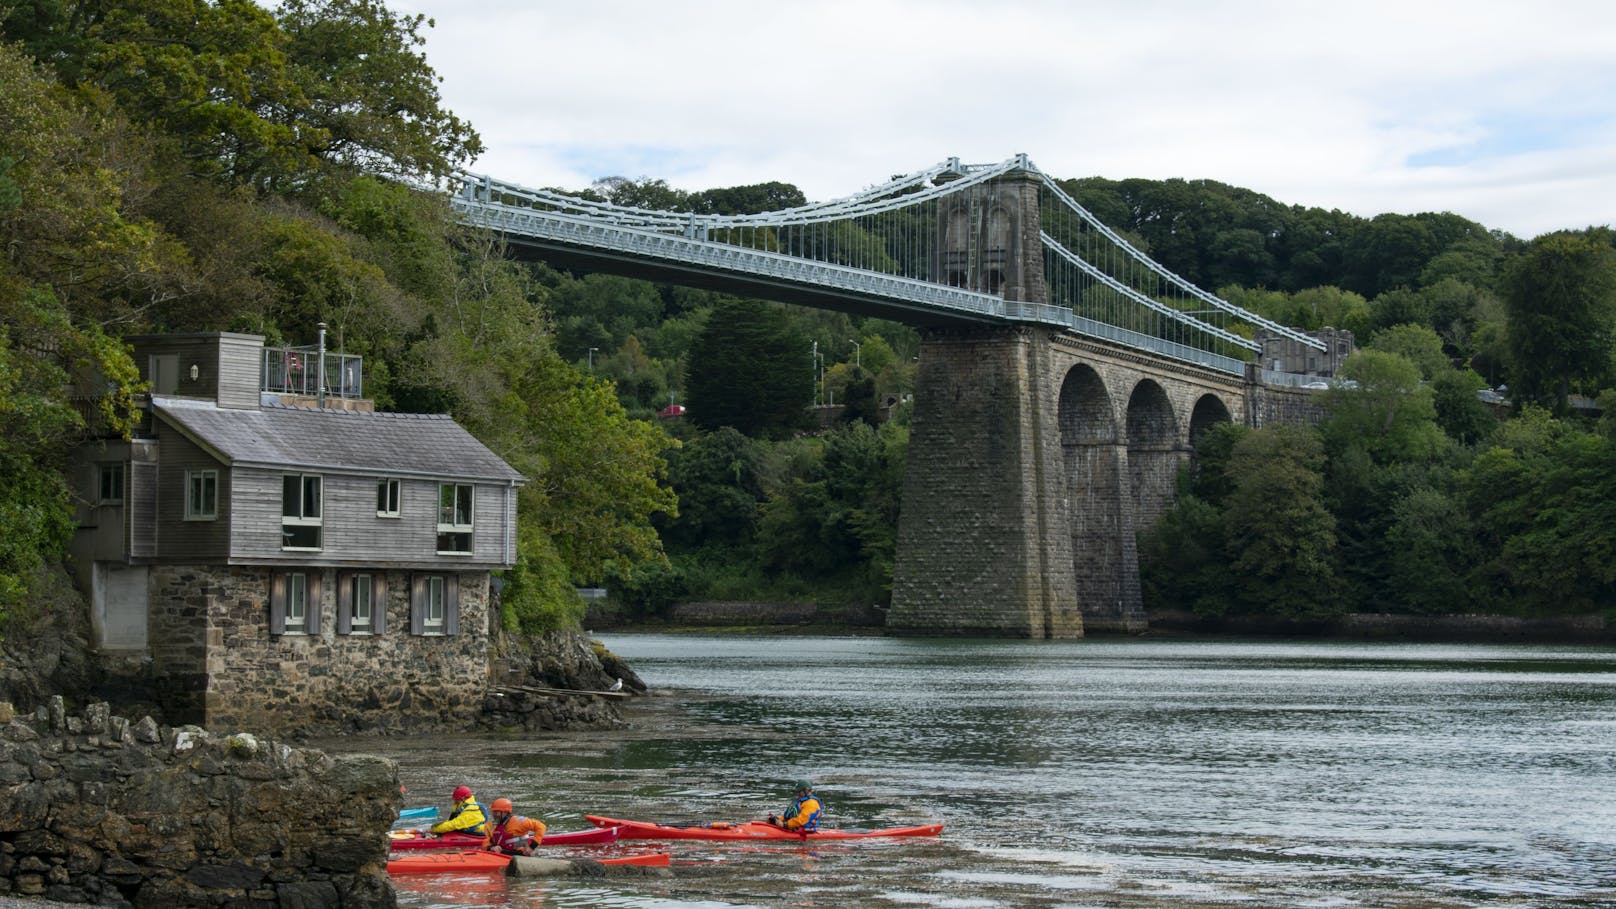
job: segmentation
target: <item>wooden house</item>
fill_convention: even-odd
[[[267,348],[259,335],[211,333],[133,338],[136,361],[151,389],[146,422],[134,439],[86,446],[77,472],[86,495],[74,546],[75,566],[91,604],[94,644],[112,670],[143,674],[159,694],[170,718],[213,727],[291,731],[429,728],[461,724],[478,710],[487,687],[491,573],[514,563],[518,473],[446,415],[376,413],[359,394],[359,359],[317,350]]]

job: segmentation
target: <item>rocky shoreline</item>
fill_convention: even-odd
[[[1601,615],[1572,615],[1533,617],[1475,614],[1416,615],[1360,613],[1313,619],[1293,619],[1275,616],[1202,616],[1186,610],[1151,610],[1146,631],[1126,633],[1126,637],[1270,637],[1448,643],[1616,644],[1616,623]],[[622,632],[667,632],[860,635],[883,634],[884,611],[874,607],[830,607],[808,603],[775,603],[751,601],[679,603],[664,617],[646,619],[594,606],[585,618],[592,629]],[[1124,633],[1097,633],[1090,637],[1116,637]]]
[[[89,704],[80,714],[70,714],[59,696],[29,714],[12,718],[0,728],[0,895],[143,909],[231,906],[318,909],[389,909],[397,900],[385,873],[386,834],[402,802],[396,765],[391,760],[362,754],[331,755],[241,733],[214,736],[197,727],[165,727],[147,717],[135,722],[113,715],[106,703]]]

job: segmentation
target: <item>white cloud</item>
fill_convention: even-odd
[[[1339,208],[1368,217],[1382,212],[1451,211],[1520,236],[1616,221],[1616,16],[1609,2],[1260,2],[1099,2],[874,0],[763,4],[734,0],[547,2],[513,0],[396,0],[394,9],[436,17],[425,49],[449,107],[478,127],[489,150],[474,168],[520,183],[581,187],[602,176],[658,177],[686,190],[776,180],[797,184],[814,199],[838,196],[951,156],[993,162],[1022,151],[1055,177],[1207,178],[1260,191],[1284,203]]]

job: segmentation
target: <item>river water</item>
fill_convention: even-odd
[[[827,826],[870,827],[942,821],[942,838],[802,846],[677,842],[668,877],[538,881],[479,875],[397,878],[402,906],[604,907],[688,909],[749,906],[976,907],[1616,907],[1616,649],[1575,647],[1100,639],[1066,642],[615,634],[602,637],[656,692],[630,702],[624,730],[508,737],[345,740],[398,759],[413,804],[443,803],[454,784],[469,783],[485,802],[504,794],[557,831],[583,828],[585,814],[683,822],[755,819],[785,806],[792,778],[810,777],[827,804]]]

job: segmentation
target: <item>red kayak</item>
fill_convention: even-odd
[[[674,826],[586,815],[584,819],[603,828],[619,827],[621,839],[779,840],[796,841],[843,840],[882,837],[905,837],[940,836],[943,824],[936,824],[862,830],[823,829],[807,834],[788,830],[761,820],[736,823],[719,822],[698,826]]]
[[[470,872],[499,870],[504,871],[512,857],[480,850],[407,856],[386,862],[387,873],[395,875],[406,874]]]
[[[451,832],[438,837],[415,830],[398,830],[390,832],[390,850],[432,850],[480,848],[483,844],[485,837]],[[540,846],[594,845],[614,842],[619,839],[620,832],[610,827],[597,827],[583,830],[545,835],[540,842]]]
[[[389,874],[455,873],[505,870],[514,857],[480,850],[407,856],[388,861],[385,866]],[[670,866],[671,858],[670,853],[653,853],[591,860],[604,865],[625,865],[663,867]]]

